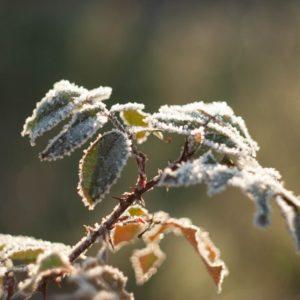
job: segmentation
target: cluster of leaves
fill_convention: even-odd
[[[135,272],[137,284],[143,284],[151,278],[156,273],[158,268],[166,258],[166,256],[159,247],[159,243],[167,233],[172,233],[178,236],[183,236],[192,246],[203,261],[209,273],[220,291],[223,279],[228,273],[226,265],[220,258],[219,251],[210,239],[208,233],[202,229],[191,224],[190,219],[175,219],[170,217],[167,213],[160,211],[153,215],[149,214],[147,210],[138,206],[131,206],[125,213],[122,218],[114,227],[111,234],[112,240],[112,244],[114,251],[118,251],[122,247],[135,241],[138,237],[142,237],[146,247],[139,250],[135,250],[131,258],[131,261]]]
[[[117,270],[97,264],[92,269],[71,265],[71,262],[83,253],[96,241],[101,237],[114,252],[140,237],[147,244],[144,249],[134,251],[131,261],[135,271],[137,283],[142,284],[150,278],[165,259],[165,255],[159,247],[159,241],[169,232],[185,237],[199,255],[220,291],[223,279],[228,273],[226,266],[220,258],[219,252],[209,238],[208,233],[195,226],[187,219],[174,219],[162,211],[151,215],[145,208],[134,206],[136,202],[143,203],[142,195],[156,186],[170,188],[206,183],[208,196],[223,192],[228,186],[237,187],[256,204],[255,224],[266,227],[270,222],[270,202],[274,199],[280,208],[290,230],[300,249],[300,199],[284,187],[280,174],[275,169],[261,167],[255,158],[259,147],[251,137],[242,118],[235,115],[232,109],[224,102],[215,102],[211,103],[197,102],[184,105],[164,105],[155,113],[144,112],[144,104],[134,103],[116,104],[108,108],[103,100],[109,99],[112,90],[108,87],[100,87],[91,91],[64,80],[57,83],[37,105],[31,117],[26,120],[22,133],[29,136],[31,144],[35,144],[36,139],[63,121],[67,122],[59,134],[51,140],[46,148],[40,155],[41,160],[53,161],[64,157],[83,145],[93,136],[98,135],[84,153],[79,166],[79,178],[78,191],[85,205],[91,210],[102,200],[119,177],[130,155],[137,161],[138,179],[134,189],[116,198],[121,202],[103,222],[90,230],[87,236],[68,252],[68,257],[60,258],[66,274],[79,285],[79,295],[85,289],[91,291],[90,300],[98,294],[98,290],[102,289],[104,293],[116,293],[116,289],[107,288],[111,284],[103,283],[103,274],[115,272],[116,283],[111,286],[120,287],[117,293],[123,300],[133,296],[124,291],[125,283],[123,276]],[[182,135],[185,139],[184,147],[178,160],[169,164],[148,182],[145,170],[146,156],[138,150],[138,144],[145,142],[151,134],[162,140],[170,134]],[[22,286],[39,287],[36,282],[40,282],[39,267],[35,267],[33,274]],[[29,248],[25,251],[41,255],[37,262],[43,261],[44,254],[40,248]],[[3,249],[4,261],[12,258],[6,245]],[[18,240],[23,254],[25,242]],[[46,251],[53,251],[47,257],[55,253],[50,245]]]
[[[67,295],[56,295],[56,299],[115,299],[132,300],[134,296],[125,290],[127,279],[119,270],[108,265],[105,255],[107,249],[101,249],[96,258],[87,257],[83,255],[80,257],[79,262],[73,265],[70,262],[68,257],[71,247],[61,244],[38,240],[30,237],[19,236],[15,237],[8,235],[0,235],[0,242],[2,249],[0,256],[2,264],[0,271],[0,283],[1,281],[0,295],[1,299],[29,299],[35,291],[43,291],[45,288],[44,284],[46,280],[52,279],[56,279],[58,283],[64,279],[64,286],[70,285],[71,292]]]

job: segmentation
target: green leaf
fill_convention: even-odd
[[[72,112],[76,106],[74,102],[76,98],[87,92],[87,90],[65,80],[62,80],[56,83],[55,82],[53,89],[49,91],[46,95],[41,101],[37,103],[36,107],[31,117],[27,118],[22,132],[22,136],[29,135],[30,139],[32,145],[35,145],[35,140],[46,132],[50,130],[54,127],[60,122],[69,117]]]
[[[130,154],[131,149],[129,140],[125,134],[117,130],[113,130],[106,133],[102,136],[100,135],[90,146],[86,151],[80,163],[80,170],[79,175],[80,179],[78,187],[79,194],[81,195],[84,203],[89,209],[93,209],[97,203],[99,203],[109,191],[112,185],[115,183],[124,167]]]
[[[92,105],[88,104],[84,105],[73,117],[69,124],[67,124],[59,134],[52,140],[44,151],[40,155],[41,160],[55,160],[59,158],[63,158],[65,155],[69,155],[75,150],[80,147],[98,131],[108,120],[107,116],[104,113],[105,108],[104,104],[100,102]]]

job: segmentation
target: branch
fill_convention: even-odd
[[[94,243],[100,238],[102,238],[112,229],[114,225],[125,211],[129,207],[137,200],[141,199],[141,196],[146,192],[150,190],[159,182],[161,175],[156,175],[153,179],[146,183],[145,187],[141,189],[135,189],[135,191],[131,193],[125,194],[126,195],[115,208],[112,212],[101,225],[97,226],[97,228],[91,229],[87,236],[82,239],[73,249],[69,256],[70,263],[75,260],[83,253]]]
[[[133,192],[123,194],[123,197],[119,199],[119,204],[115,207],[113,211],[102,223],[95,228],[90,229],[88,235],[79,241],[75,246],[69,256],[70,263],[75,260],[83,253],[94,243],[100,238],[104,238],[108,232],[112,229],[114,224],[118,221],[121,216],[136,200],[140,200],[143,194],[153,189],[158,183],[161,177],[161,172],[155,176],[149,181],[142,186],[141,187],[140,181],[141,171],[139,168],[139,178],[137,187],[135,188]],[[171,164],[171,168],[175,170],[180,163],[188,160],[194,153],[194,151],[190,151],[187,140],[186,140],[178,160]]]

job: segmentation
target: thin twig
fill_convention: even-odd
[[[93,244],[100,238],[102,238],[111,230],[113,226],[119,219],[124,212],[137,200],[139,200],[144,193],[150,190],[158,183],[160,179],[160,175],[157,175],[151,180],[147,183],[143,189],[137,190],[131,193],[129,193],[127,197],[117,205],[113,211],[99,227],[94,229],[75,246],[69,256],[70,263],[76,259],[83,253]]]

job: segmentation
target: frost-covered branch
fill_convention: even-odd
[[[146,282],[153,275],[166,257],[159,245],[160,238],[171,232],[185,237],[201,258],[220,292],[223,279],[228,273],[225,263],[221,260],[219,251],[211,241],[207,232],[191,223],[188,219],[175,219],[163,212],[150,214],[146,209],[135,205],[144,204],[143,195],[155,187],[173,188],[205,183],[209,196],[222,192],[228,187],[237,187],[256,204],[255,224],[262,226],[270,224],[271,204],[273,200],[278,204],[299,249],[300,247],[300,199],[286,189],[279,173],[275,169],[262,167],[256,159],[258,145],[251,137],[243,119],[235,114],[225,102],[206,103],[201,101],[182,105],[164,105],[155,113],[145,112],[145,105],[141,103],[114,104],[109,108],[103,100],[110,98],[112,90],[110,87],[99,87],[91,91],[62,79],[56,84],[36,106],[32,115],[26,120],[22,133],[23,137],[28,135],[33,146],[39,137],[62,122],[66,122],[60,133],[52,139],[40,155],[41,160],[55,161],[71,154],[96,135],[96,138],[85,151],[79,165],[79,177],[78,192],[85,206],[92,209],[103,200],[120,176],[131,156],[136,161],[138,177],[134,188],[119,197],[113,197],[120,202],[101,223],[87,228],[87,234],[71,249],[67,246],[61,246],[65,250],[58,254],[55,244],[22,237],[0,236],[0,259],[3,265],[0,269],[2,278],[10,269],[4,264],[9,264],[16,258],[29,259],[27,280],[18,284],[18,293],[24,293],[29,296],[43,288],[49,280],[61,280],[65,277],[78,284],[78,289],[69,299],[80,299],[82,295],[88,299],[104,299],[117,296],[126,299],[133,299],[133,295],[125,291],[126,280],[118,270],[100,263],[98,259],[85,259],[84,255],[91,246],[100,240],[113,251],[119,250],[122,246],[135,241],[139,236],[146,243],[146,247],[135,251],[131,258],[138,285]],[[153,135],[161,140],[167,140],[166,135],[181,135],[185,140],[181,153],[178,159],[168,165],[149,181],[146,172],[147,155],[140,151],[138,145],[147,141],[149,136]],[[6,278],[6,288],[2,289],[6,294],[12,292],[12,283]]]

